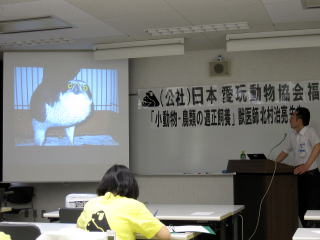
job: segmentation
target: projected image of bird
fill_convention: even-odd
[[[65,133],[71,144],[74,142],[74,134],[76,125],[85,121],[89,117],[92,110],[92,96],[89,87],[84,81],[78,80],[71,80],[66,83],[60,84],[56,83],[52,84],[41,83],[32,95],[30,106],[31,104],[32,123],[34,134],[34,144],[42,146],[45,142],[47,129],[54,127],[61,127],[65,128]]]

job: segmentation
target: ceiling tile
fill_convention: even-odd
[[[20,40],[19,41],[67,38],[72,40],[72,44],[43,45],[38,48],[49,48],[91,49],[94,43],[110,43],[165,38],[171,38],[171,36],[153,37],[145,33],[145,29],[154,28],[181,27],[186,26],[209,24],[237,22],[241,21],[248,22],[250,30],[198,33],[180,35],[176,35],[172,37],[186,37],[186,50],[221,48],[225,48],[225,33],[257,32],[311,28],[320,28],[320,9],[303,10],[300,0],[0,0],[0,21],[9,19],[34,17],[54,15],[75,26],[71,29],[29,33],[0,35],[0,43]]]
[[[269,24],[270,20],[267,12],[264,6],[260,0],[217,0],[214,1],[210,0],[198,0],[196,5],[193,0],[186,0],[182,1],[178,0],[166,0],[169,4],[175,8],[193,24],[205,24],[220,23],[233,22],[246,21],[250,24]]]
[[[273,22],[277,24],[278,23],[290,23],[307,22],[311,22],[320,21],[320,9],[304,9],[302,6],[301,0],[283,0],[279,1],[271,0],[262,0]]]

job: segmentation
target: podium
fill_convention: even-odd
[[[269,191],[264,200],[261,209],[261,213],[258,228],[252,240],[291,240],[298,226],[298,210],[297,187],[297,178],[293,173],[293,167],[285,164],[277,163],[277,167],[275,175]],[[248,239],[254,231],[257,221],[260,202],[268,187],[274,170],[275,162],[270,160],[229,160],[227,170],[236,173],[233,178],[234,188],[234,204],[246,205],[243,212],[244,224],[244,239]]]

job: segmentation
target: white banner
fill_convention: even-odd
[[[138,96],[139,94],[138,107],[141,111],[146,110],[150,111],[150,122],[153,126],[158,128],[165,127],[227,127],[247,125],[286,124],[289,120],[291,114],[297,106],[310,104],[319,102],[319,79],[313,81],[291,82],[257,83],[241,83],[233,84],[202,86],[139,89]]]

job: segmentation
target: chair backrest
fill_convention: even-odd
[[[11,194],[8,194],[6,198],[7,201],[11,203],[18,204],[23,204],[32,202],[34,190],[33,186],[23,185],[24,184],[16,185],[12,184],[12,185],[8,187],[7,191],[11,192]]]
[[[0,223],[0,231],[10,235],[12,240],[35,240],[41,233],[39,227],[35,226],[37,225],[27,224],[16,224],[4,223]]]
[[[62,229],[55,231],[49,231],[42,233],[38,240],[116,240],[116,233],[113,231],[108,230],[107,232],[88,232],[84,230],[77,228],[69,229],[71,228],[64,228],[66,229]]]
[[[83,210],[83,208],[60,208],[59,210],[59,214],[60,222],[63,223],[76,223],[78,218]]]

